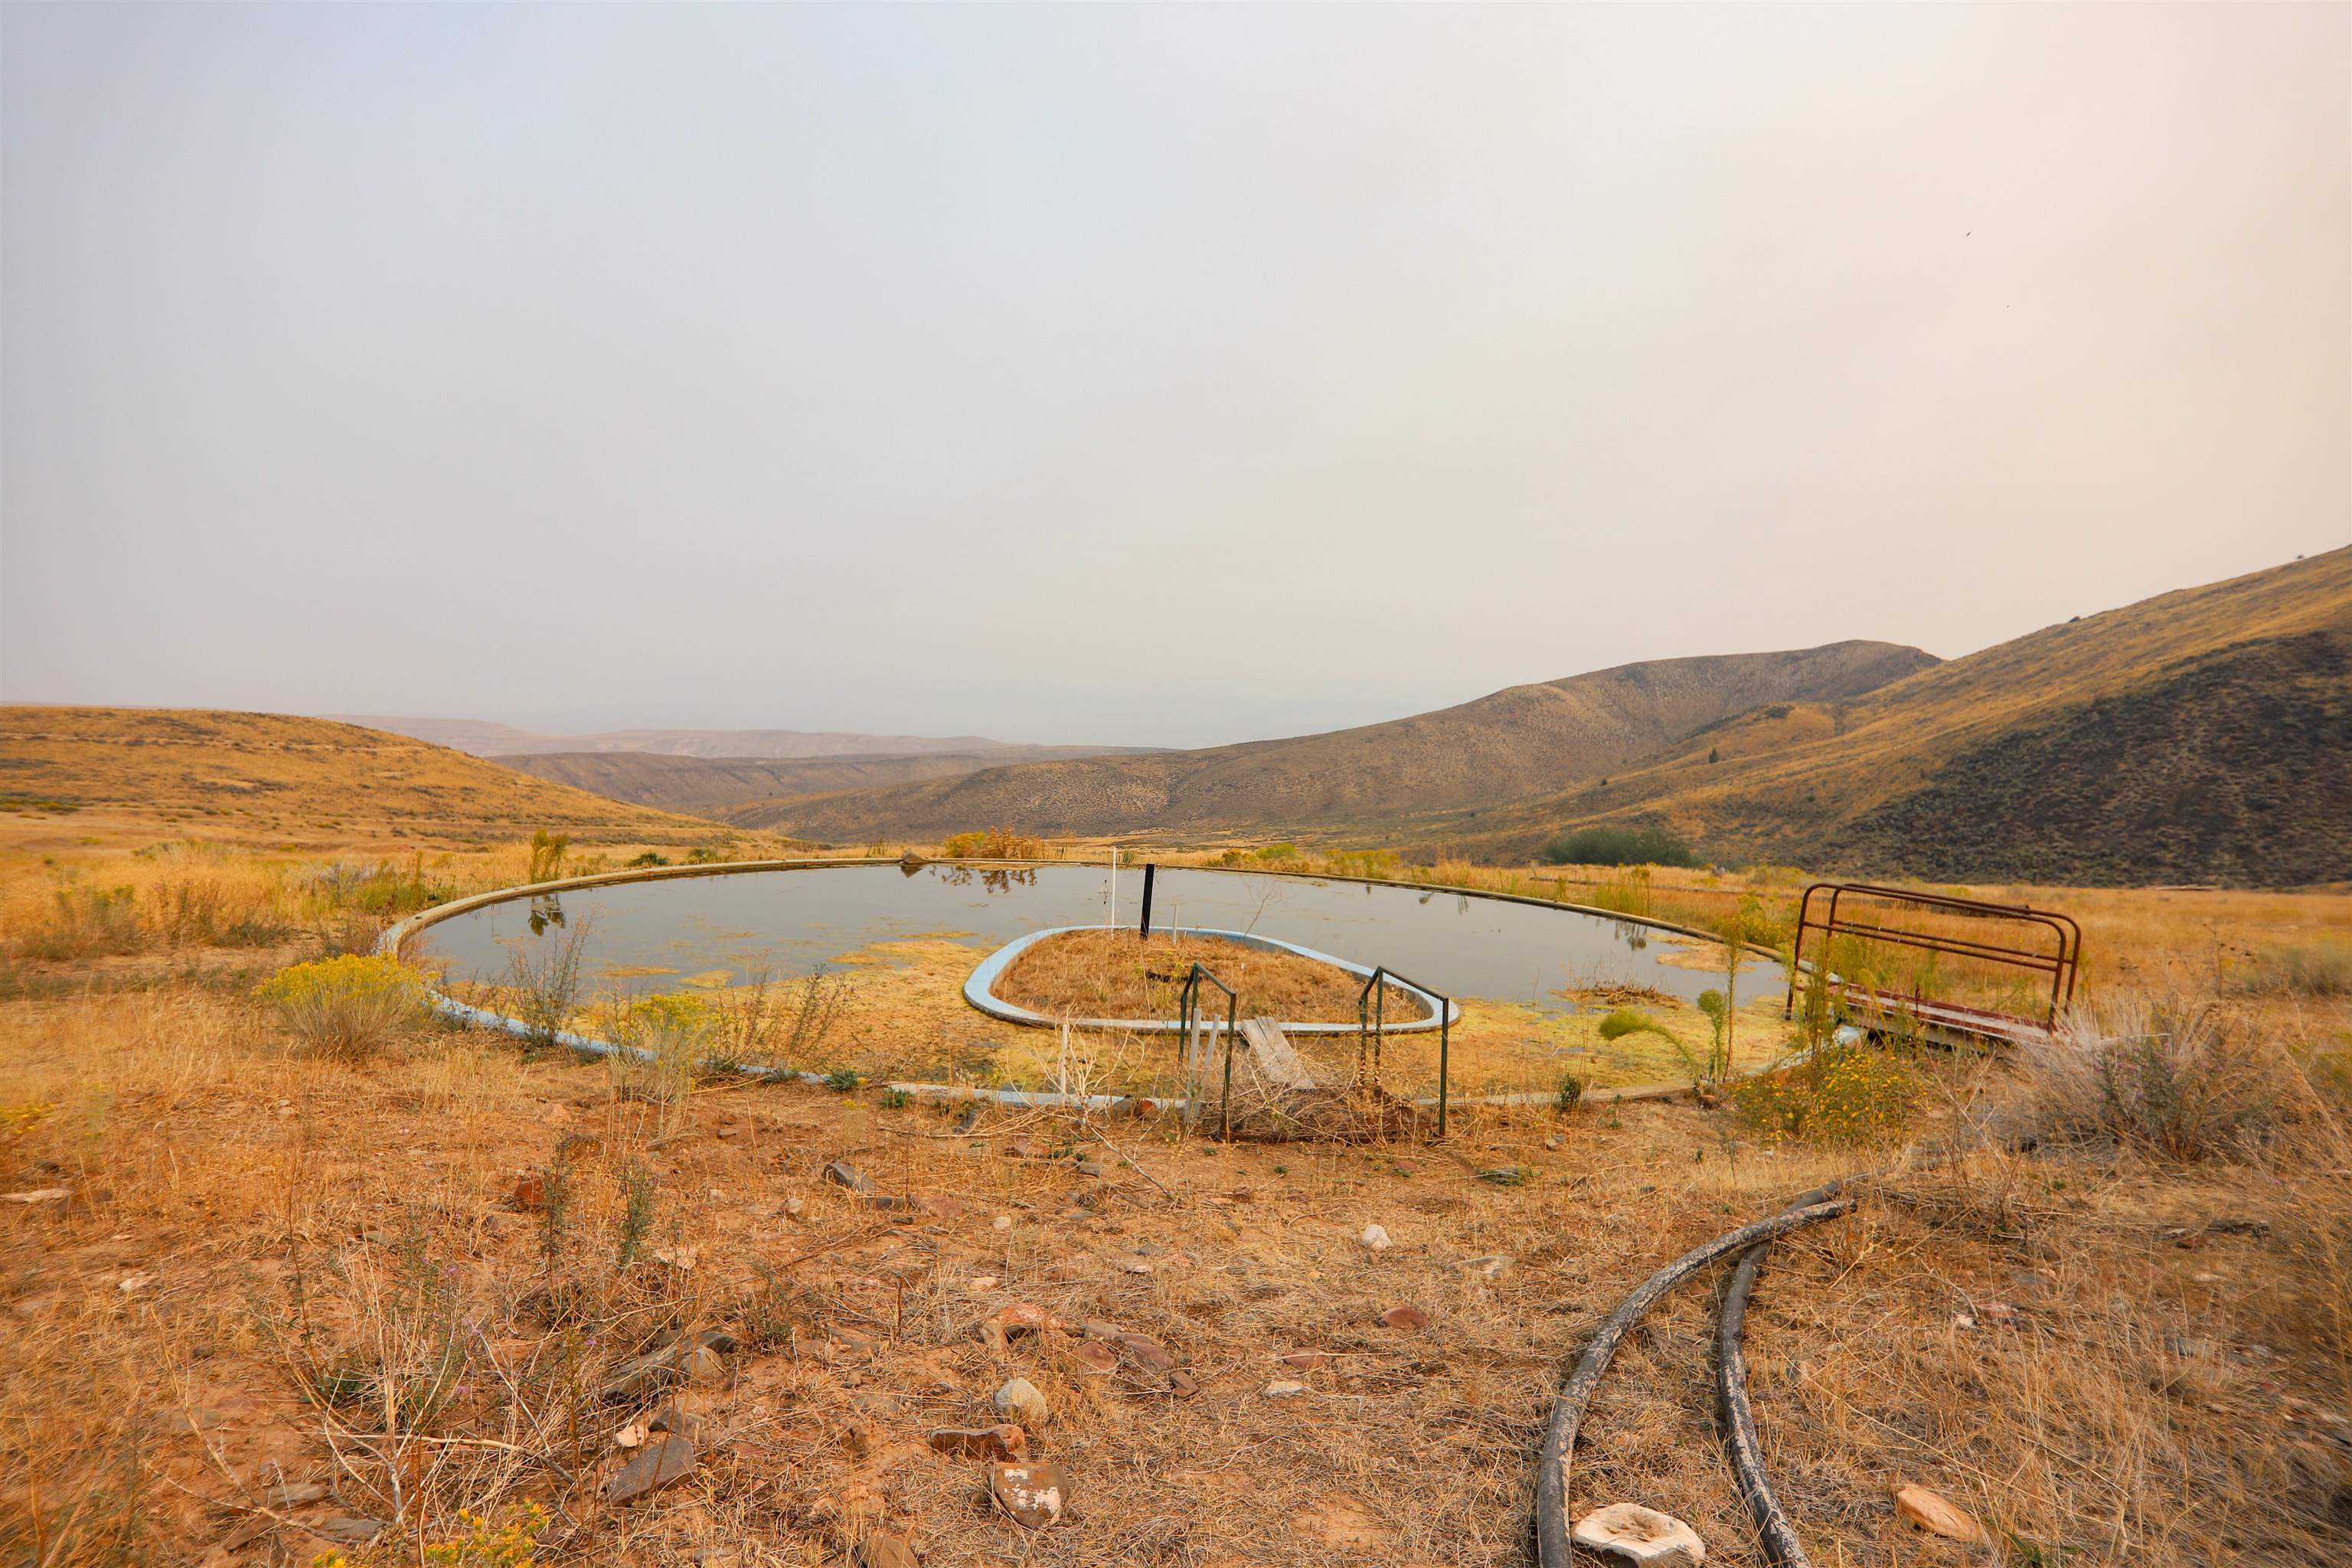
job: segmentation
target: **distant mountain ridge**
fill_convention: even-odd
[[[786,759],[851,756],[978,755],[1013,761],[1128,752],[1142,749],[1097,746],[1049,746],[1000,742],[978,736],[932,737],[764,729],[743,730],[639,729],[578,734],[545,734],[488,721],[357,715],[326,715],[331,721],[415,738],[479,756],[500,757],[555,753],[627,752],[689,757]]]
[[[723,815],[731,809],[750,810],[778,798],[884,786],[917,780],[952,777],[1017,760],[1097,755],[1089,748],[1008,747],[997,752],[825,755],[803,758],[704,757],[625,751],[502,754],[490,759],[506,767],[625,802],[701,816]]]
[[[2277,567],[2081,617],[1922,671],[1848,703],[1771,705],[1734,718],[1607,777],[1508,805],[1391,823],[1390,840],[1487,860],[1522,860],[1561,827],[1596,823],[1669,826],[1714,854],[1842,871],[1897,872],[1948,880],[2201,881],[2284,886],[2352,879],[2352,546]]]
[[[1529,796],[1648,754],[1701,726],[1773,701],[1834,701],[1856,697],[1937,663],[1919,648],[1852,640],[1808,649],[1652,661],[1505,689],[1443,710],[1332,732],[1200,750],[1001,765],[951,778],[729,808],[717,814],[734,823],[824,839],[931,838],[995,822],[1043,835],[1181,834],[1328,827]]]

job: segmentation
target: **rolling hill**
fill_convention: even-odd
[[[952,778],[728,808],[725,820],[822,839],[929,838],[997,822],[1045,835],[1184,835],[1331,827],[1528,796],[1646,755],[1699,727],[1769,703],[1850,700],[1937,662],[1922,650],[1882,643],[1845,642],[1805,650],[1651,661],[1500,691],[1444,710],[1328,733],[1208,749],[999,766]]]
[[[716,825],[614,801],[417,740],[318,719],[216,710],[12,706],[0,708],[0,795],[20,824],[36,817],[74,826],[100,818],[202,826],[211,837],[273,843],[300,841],[323,832],[341,840],[362,830],[422,843],[504,841],[546,827],[584,841],[681,844],[710,839]]]
[[[731,807],[757,813],[778,798],[884,786],[912,781],[952,777],[1017,760],[1043,760],[1102,754],[1093,748],[1009,747],[993,753],[921,752],[902,754],[815,756],[803,758],[707,757],[621,751],[510,754],[495,758],[504,766],[624,801],[703,816],[726,816]]]
[[[2276,885],[2352,879],[2352,547],[2071,621],[1927,669],[1848,702],[1773,704],[1714,725],[1636,766],[1530,802],[1394,824],[1396,837],[1439,851],[1507,861],[1527,858],[1559,828],[1595,822],[1665,823],[1717,856],[1958,880],[2207,881]]]
[[[764,730],[643,729],[563,735],[540,733],[484,721],[334,714],[332,721],[418,739],[481,756],[503,757],[558,753],[636,753],[727,760],[943,755],[983,757],[1003,763],[1121,752],[1133,748],[1087,746],[1046,746],[999,742],[978,736],[933,737]]]

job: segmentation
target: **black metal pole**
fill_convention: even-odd
[[[1146,863],[1141,905],[1139,936],[1140,940],[1148,940],[1151,926],[1151,914],[1156,863]]]

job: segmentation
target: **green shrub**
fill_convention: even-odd
[[[2222,1152],[2259,1133],[2278,1110],[2278,1074],[2253,1042],[2230,1031],[2221,1015],[2209,1005],[2158,1003],[2126,996],[2103,1016],[2078,1012],[2049,1037],[2027,1036],[2015,1053],[2024,1071],[2029,1121],[2047,1140],[2115,1142],[2184,1162]]]
[[[2352,945],[2322,942],[2310,946],[2265,948],[2256,958],[2250,971],[2233,976],[2235,990],[2260,995],[2302,995],[2318,997],[2352,997]]]
[[[362,1059],[389,1046],[415,1027],[422,1017],[425,988],[415,972],[389,957],[345,955],[289,966],[259,987],[259,998],[275,1008],[288,1030],[308,1048],[343,1061]]]
[[[1661,826],[1638,827],[1614,825],[1593,825],[1562,833],[1544,845],[1539,854],[1547,863],[1619,866],[1653,865],[1685,868],[1699,863],[1691,847],[1670,830]]]
[[[62,889],[56,890],[54,905],[46,922],[21,932],[14,944],[24,957],[39,960],[58,961],[123,954],[136,951],[142,944],[134,889],[129,887]]]
[[[1571,1113],[1579,1108],[1587,1088],[1586,1081],[1582,1076],[1573,1071],[1561,1075],[1555,1093],[1555,1110],[1562,1115]]]
[[[667,858],[655,851],[648,850],[625,862],[625,866],[632,868],[662,867],[670,864]]]

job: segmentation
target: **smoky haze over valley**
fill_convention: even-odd
[[[1327,731],[1633,661],[1875,640],[1955,658],[2082,615],[2326,551],[2352,538],[2352,28],[2345,7],[1178,8],[14,6],[0,11],[1,698],[488,720],[560,736],[656,727],[1196,747]]]

